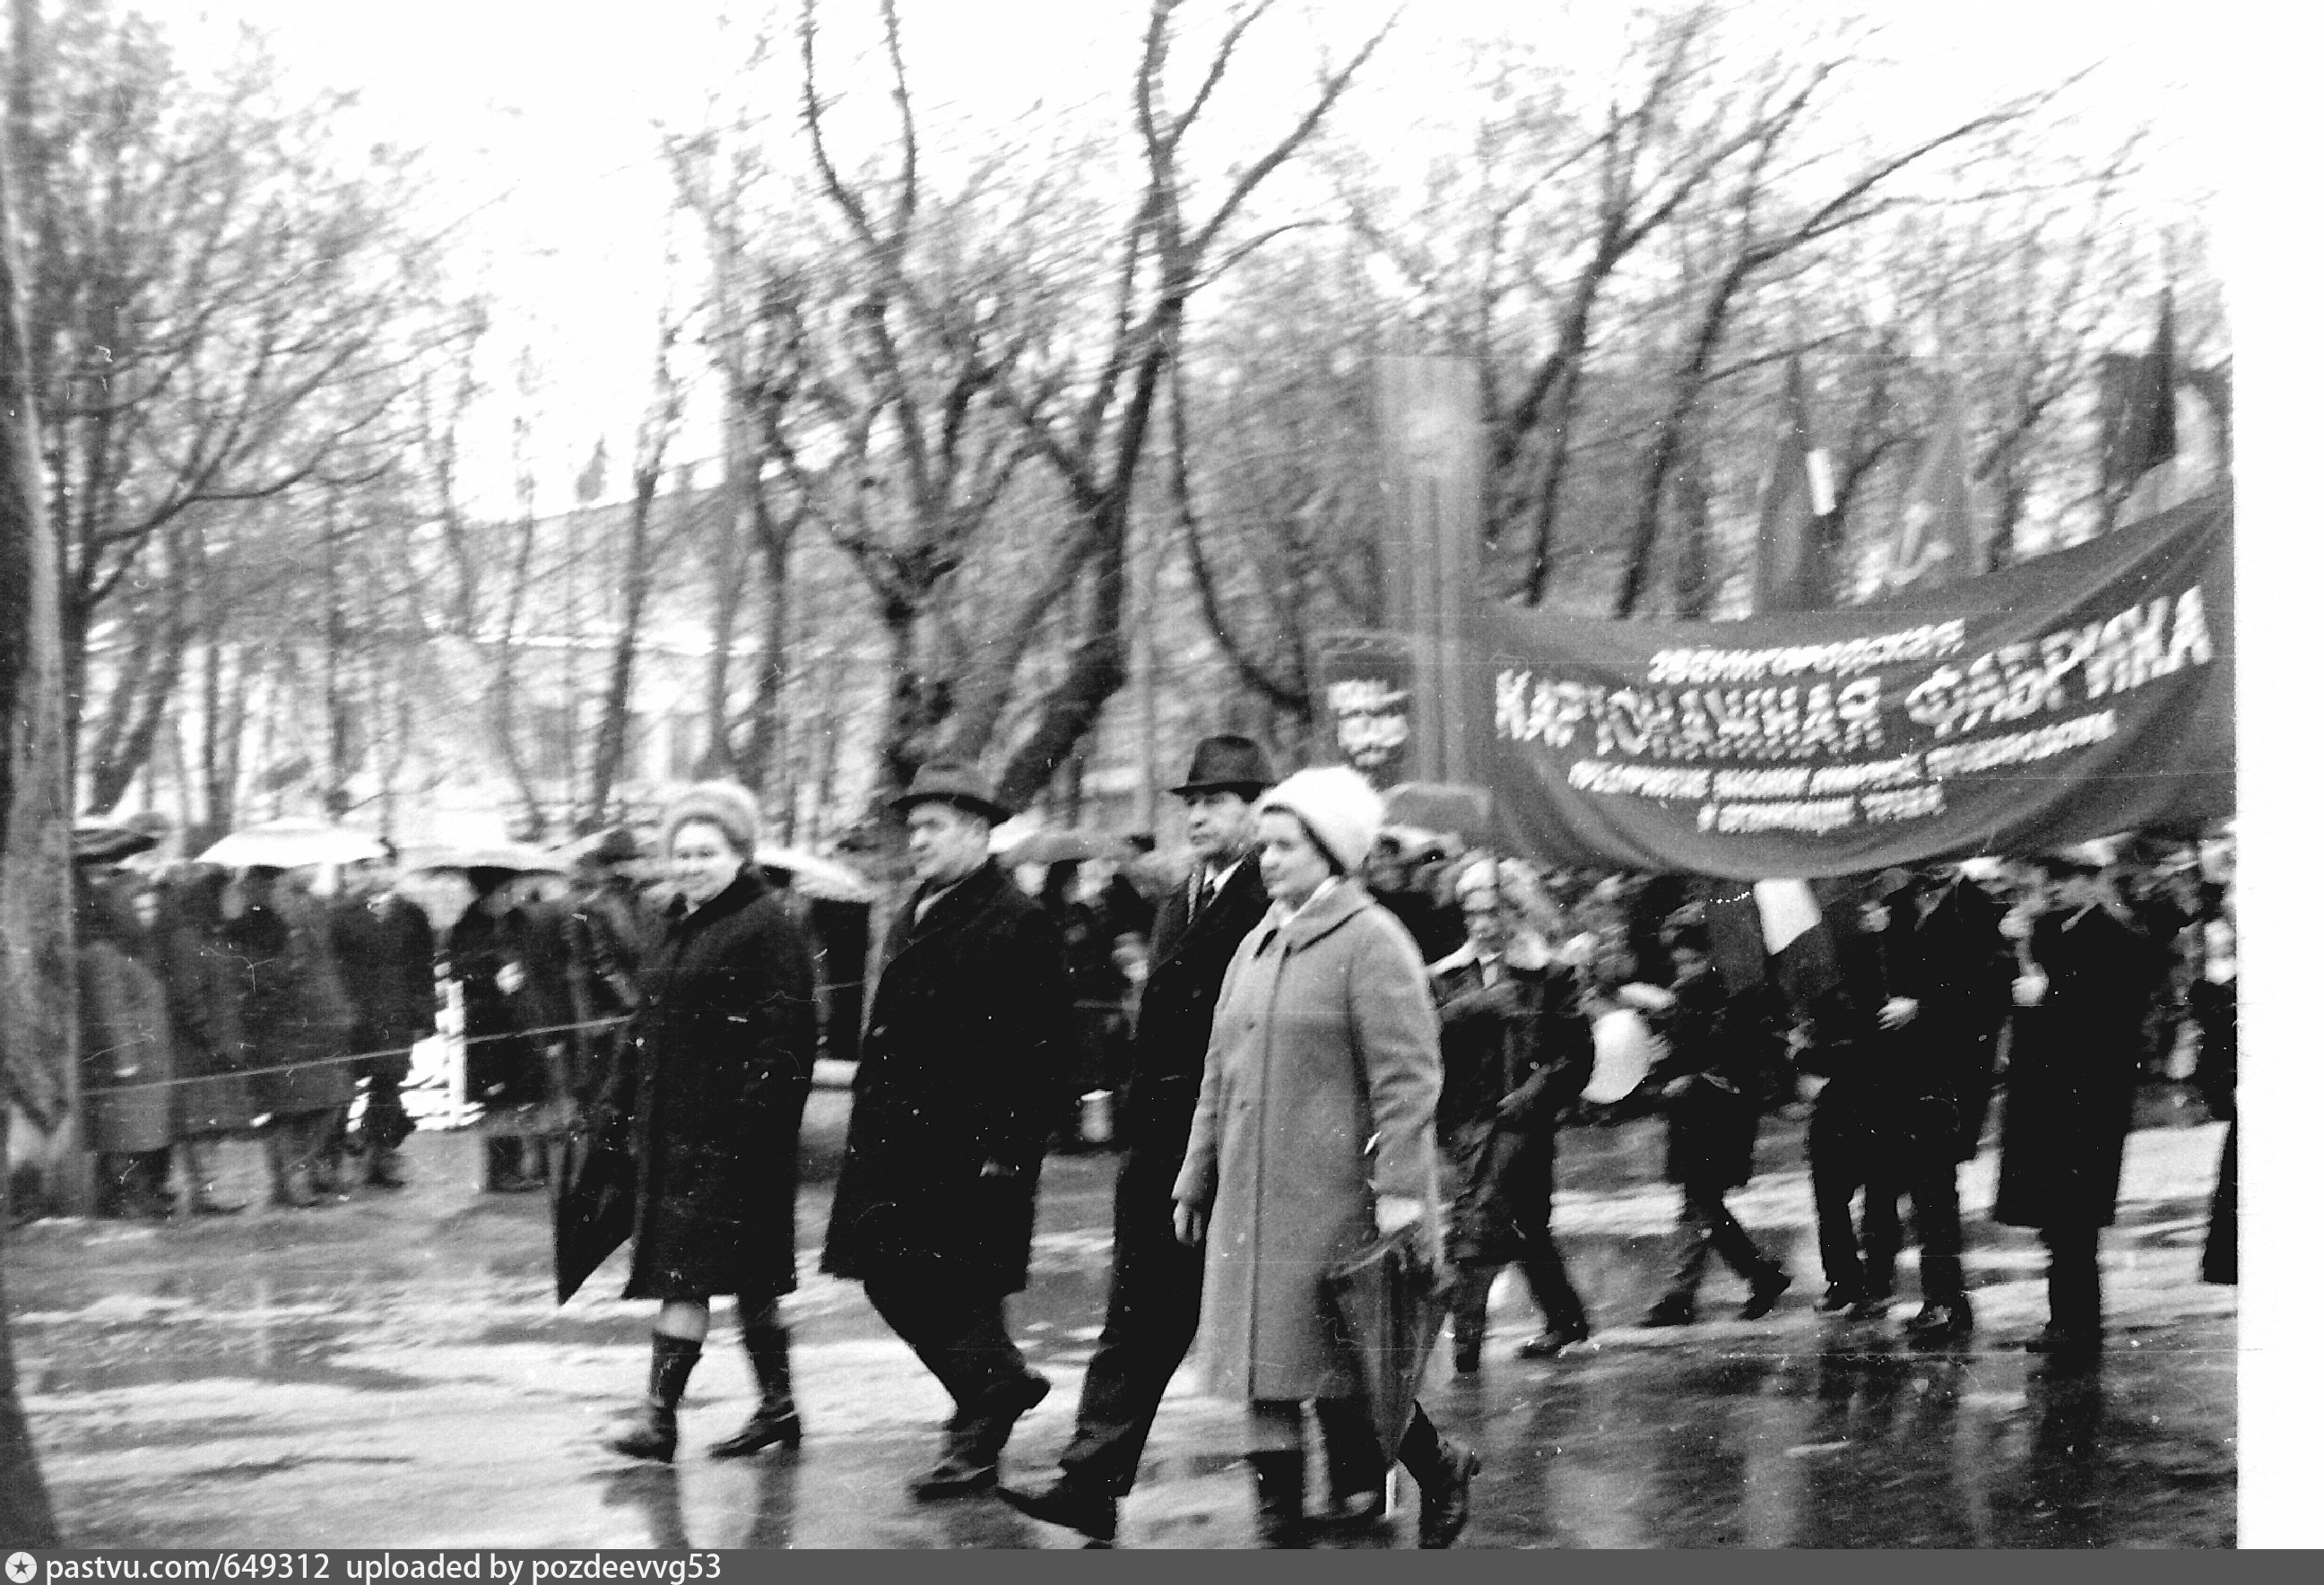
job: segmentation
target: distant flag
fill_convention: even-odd
[[[2153,345],[2146,355],[2107,355],[2100,364],[2101,477],[2108,502],[2118,502],[2111,519],[2118,526],[2159,511],[2174,473],[2177,452],[2175,327],[2172,291],[2166,288],[2162,296]]]
[[[601,437],[583,471],[576,482],[575,493],[576,501],[585,507],[591,504],[603,494],[605,487],[609,459],[605,440]]]
[[[1915,584],[1929,586],[1969,575],[1975,542],[1969,433],[1965,405],[1957,383],[1948,377],[1941,387],[1932,426],[1907,491],[1882,577],[1883,592],[1893,592]]]
[[[1797,357],[1788,366],[1775,450],[1762,495],[1753,601],[1753,614],[1822,609],[1829,605],[1830,579],[1817,526],[1833,510],[1834,499],[1829,456],[1812,445],[1804,380]]]

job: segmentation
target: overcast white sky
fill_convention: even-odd
[[[292,0],[162,0],[153,7],[198,51],[246,21],[267,30],[300,78],[362,91],[365,134],[428,146],[449,210],[472,213],[470,258],[503,299],[501,354],[529,339],[544,368],[536,427],[546,507],[553,510],[600,434],[621,458],[634,428],[663,281],[667,189],[657,162],[654,122],[699,125],[707,102],[761,18],[772,14],[787,51],[791,7],[706,0],[404,0],[385,6]],[[2218,100],[2218,30],[2188,28],[2185,7],[2078,0],[1956,0],[1947,5],[1798,0],[1759,7],[1768,37],[1807,32],[1841,14],[1868,14],[1885,24],[1880,51],[1892,63],[1854,103],[1873,131],[1891,135],[2100,64],[2087,93],[2089,136],[2108,142],[2143,115],[2163,124],[2150,196],[2163,206],[2190,201],[2220,163],[2208,106]],[[1052,107],[1120,97],[1143,14],[1139,0],[904,0],[907,51],[922,96],[971,120],[1006,123],[1039,99]],[[1628,7],[1604,0],[1471,1],[1407,8],[1390,54],[1375,62],[1346,123],[1397,150],[1396,128],[1447,107],[1459,39],[1511,32],[1577,62],[1609,57]],[[1220,109],[1265,136],[1305,78],[1320,42],[1342,53],[1394,8],[1384,0],[1294,0],[1258,32]],[[876,13],[871,0],[825,0],[835,66]],[[488,493],[499,460],[479,456],[475,482]]]

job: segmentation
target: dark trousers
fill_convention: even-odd
[[[1892,1176],[1875,1166],[1876,1146],[1872,1133],[1820,1099],[1808,1133],[1811,1183],[1816,1214],[1820,1258],[1827,1283],[1844,1291],[1884,1297],[1893,1291],[1894,1261],[1902,1239],[1897,1187]],[[1860,1230],[1853,1206],[1858,1191],[1863,1191],[1864,1202]]]
[[[1762,1253],[1725,1204],[1723,1187],[1691,1184],[1683,1185],[1683,1197],[1675,1244],[1675,1258],[1665,1297],[1691,1305],[1703,1278],[1711,1253],[1715,1250],[1737,1274],[1755,1285],[1770,1277],[1779,1268]]]
[[[2101,1292],[2098,1256],[2099,1230],[2092,1225],[2042,1228],[2039,1234],[2049,1253],[2047,1276],[2051,1329],[2058,1333],[2095,1340],[2101,1332]]]
[[[2206,1283],[2233,1285],[2238,1282],[2238,1245],[2239,1225],[2238,1201],[2237,1120],[2230,1120],[2223,1146],[2200,1267],[2202,1278]]]
[[[1586,1310],[1567,1273],[1559,1249],[1545,1230],[1538,1238],[1527,1238],[1528,1256],[1517,1262],[1544,1317],[1545,1329],[1550,1331],[1587,1331]],[[1452,1314],[1456,1338],[1481,1337],[1485,1330],[1490,1286],[1507,1262],[1462,1261],[1457,1264]]]
[[[1820,1258],[1829,1284],[1884,1299],[1894,1291],[1895,1265],[1904,1234],[1898,1201],[1910,1198],[1914,1235],[1921,1250],[1921,1287],[1924,1301],[1949,1302],[1963,1295],[1955,1129],[1949,1105],[1923,1100],[1895,1119],[1893,1127],[1875,1129],[1852,1116],[1819,1110],[1809,1129],[1811,1178],[1817,1215]],[[1859,1230],[1850,1204],[1859,1186],[1865,1198]]]
[[[1904,1153],[1904,1172],[1900,1177],[1876,1178],[1867,1193],[1883,1198],[1889,1210],[1889,1228],[1895,1229],[1895,1199],[1899,1188],[1911,1201],[1914,1233],[1920,1249],[1920,1283],[1924,1302],[1951,1302],[1964,1294],[1957,1164],[1951,1153],[1951,1135],[1915,1138]],[[1889,1242],[1884,1269],[1893,1275],[1895,1243]]]
[[[1119,1499],[1130,1491],[1162,1398],[1196,1336],[1204,1272],[1203,1251],[1176,1241],[1170,1195],[1178,1158],[1134,1147],[1116,1180],[1114,1250],[1105,1326],[1085,1373],[1073,1437],[1057,1461],[1063,1476],[1085,1490]],[[1341,1495],[1378,1486],[1387,1472],[1373,1443],[1368,1415],[1360,1405],[1321,1400],[1316,1414],[1334,1490]]]
[[[1023,1356],[1008,1333],[1002,1295],[945,1291],[940,1278],[917,1271],[875,1276],[865,1283],[867,1300],[892,1331],[908,1344],[954,1400],[958,1418],[970,1413],[994,1388],[1028,1373]]]
[[[1173,1231],[1170,1190],[1176,1163],[1162,1164],[1150,1153],[1133,1148],[1116,1180],[1112,1267],[1104,1328],[1085,1374],[1073,1438],[1058,1460],[1062,1472],[1077,1484],[1118,1498],[1130,1490],[1164,1392],[1192,1345],[1197,1330],[1203,1276],[1203,1251],[1179,1243]]]
[[[401,1092],[410,1065],[408,1058],[389,1058],[358,1064],[355,1071],[357,1092],[364,1101],[358,1133],[364,1147],[393,1150],[416,1129],[402,1102]]]

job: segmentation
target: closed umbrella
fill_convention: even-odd
[[[756,850],[755,860],[763,868],[785,871],[790,875],[798,891],[810,898],[835,902],[869,904],[877,901],[878,890],[870,880],[846,864],[793,847],[765,843]]]
[[[1001,852],[1001,863],[1010,868],[1028,864],[1048,864],[1104,859],[1126,862],[1133,854],[1127,843],[1106,834],[1079,831],[1035,832]]]
[[[290,816],[269,821],[228,834],[199,855],[199,862],[231,869],[263,867],[289,870],[318,865],[348,863],[385,857],[386,848],[375,836],[312,818]]]
[[[629,1149],[627,1120],[600,1119],[595,1124],[576,1123],[567,1129],[557,1166],[553,1213],[553,1239],[558,1304],[565,1303],[632,1233],[636,1203],[636,1166]]]
[[[1358,1363],[1368,1418],[1384,1461],[1392,1465],[1411,1420],[1420,1380],[1449,1308],[1440,1272],[1423,1249],[1416,1227],[1406,1227],[1381,1239],[1327,1273],[1323,1286],[1342,1340]]]

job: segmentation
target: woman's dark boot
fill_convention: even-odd
[[[1310,1531],[1305,1510],[1305,1451],[1255,1451],[1247,1456],[1254,1474],[1257,1502],[1259,1546],[1269,1549],[1304,1549],[1310,1545]]]
[[[736,1433],[710,1446],[710,1457],[723,1459],[749,1456],[778,1443],[796,1449],[802,1440],[802,1428],[792,1396],[787,1329],[779,1324],[745,1325],[741,1335],[760,1386],[761,1397],[753,1415]]]
[[[678,1338],[656,1332],[653,1335],[648,1393],[645,1401],[632,1415],[627,1427],[605,1443],[610,1450],[632,1458],[668,1463],[674,1459],[677,1443],[677,1409],[703,1347],[699,1341]]]
[[[1463,1443],[1439,1432],[1418,1407],[1398,1451],[1398,1461],[1410,1471],[1422,1490],[1417,1544],[1424,1549],[1449,1549],[1469,1524],[1471,1483],[1482,1466],[1480,1458]]]

